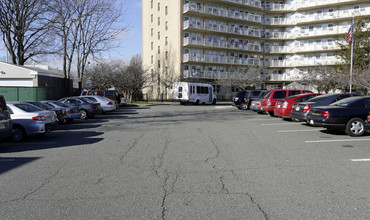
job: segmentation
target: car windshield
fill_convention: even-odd
[[[81,97],[80,100],[84,101],[90,104],[91,103],[92,103],[94,102],[85,97]]]
[[[37,102],[33,102],[29,103],[43,109],[48,110],[53,109],[51,108],[54,108],[49,105],[43,103]]]
[[[354,103],[358,100],[360,99],[357,97],[349,97],[351,98],[346,98],[338,101],[331,104],[329,105],[334,106],[338,106],[345,107],[349,106]]]
[[[93,102],[97,102],[97,100],[93,97],[85,97],[82,99],[86,100],[86,99]]]
[[[263,97],[263,99],[269,98],[272,92],[270,91],[271,92],[267,92]]]
[[[312,102],[316,102],[322,99],[333,95],[334,94],[328,94],[326,95],[320,95],[316,97],[312,98],[306,101]]]
[[[44,110],[40,108],[31,104],[23,103],[16,103],[18,104],[14,104],[14,106],[27,112],[33,112],[42,111]]]

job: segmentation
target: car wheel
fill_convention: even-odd
[[[213,99],[212,104],[213,105],[217,104],[216,103],[216,99]]]
[[[195,103],[193,104],[198,105],[199,105],[200,101],[198,100],[197,99]]]
[[[293,118],[291,118],[293,122],[300,122],[300,120],[292,117]]]
[[[12,138],[13,141],[18,142],[19,142],[25,139],[26,135],[26,134],[23,128],[19,126],[14,126],[14,134]]]
[[[81,110],[81,115],[80,119],[84,119],[82,120],[87,119],[87,112],[85,110]]]
[[[245,110],[249,109],[248,108],[248,105],[246,103],[242,103],[240,106],[240,109]]]
[[[267,114],[272,117],[274,117],[274,112],[272,111],[267,111]]]
[[[346,134],[350,135],[351,136],[362,136],[365,132],[364,123],[365,125],[364,120],[363,120],[359,118],[354,118],[350,120],[349,120],[346,126],[345,130]]]

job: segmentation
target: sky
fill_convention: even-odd
[[[130,61],[131,57],[137,54],[142,54],[142,0],[125,0],[125,13],[122,25],[129,28],[121,35],[118,41],[119,47],[106,52],[104,55],[108,60],[111,59],[115,60],[120,59],[124,60],[125,64]],[[0,61],[6,61],[6,54],[2,39],[0,41]],[[53,62],[49,64],[51,67],[62,65],[58,63]]]

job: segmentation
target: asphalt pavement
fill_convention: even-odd
[[[62,126],[61,130],[54,131],[42,137],[31,138],[22,143],[3,143],[0,147],[0,219],[254,219],[370,219],[370,174],[370,135],[354,138],[341,133],[330,133],[323,129],[260,114],[247,110],[239,110],[226,103],[215,105],[181,105],[171,104],[148,106],[124,106],[117,111],[91,119]]]

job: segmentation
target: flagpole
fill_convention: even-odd
[[[352,93],[352,82],[353,66],[353,58],[354,42],[354,33],[352,37],[351,50],[351,56],[350,71],[350,91],[348,92]],[[353,16],[352,24],[353,26],[353,34],[354,32],[354,17],[356,16]]]

